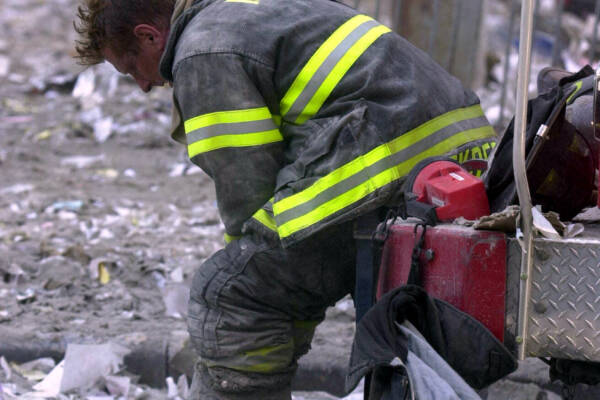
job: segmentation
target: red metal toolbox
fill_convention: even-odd
[[[506,283],[506,260],[507,244],[505,235],[499,232],[475,230],[471,228],[457,225],[445,224],[427,228],[420,258],[422,284],[426,291],[432,296],[446,301],[482,322],[499,340],[503,341],[504,329]],[[396,223],[390,227],[389,235],[383,250],[381,267],[378,281],[377,298],[394,288],[406,283],[410,270],[412,252],[416,242],[421,235],[423,227],[419,226],[416,235],[414,223]]]

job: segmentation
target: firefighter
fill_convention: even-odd
[[[186,146],[189,157],[214,180],[219,212],[225,227],[227,245],[197,269],[191,286],[188,321],[189,335],[199,355],[192,386],[193,399],[290,399],[290,383],[299,357],[308,351],[315,327],[324,317],[325,308],[353,290],[355,261],[352,221],[358,216],[389,204],[412,166],[425,157],[446,154],[480,140],[490,141],[495,134],[482,112],[478,98],[424,54],[382,24],[336,1],[320,0],[83,0],[75,27],[79,34],[77,49],[80,62],[89,65],[107,60],[123,73],[131,75],[144,92],[168,81],[173,87],[174,112],[172,138]]]

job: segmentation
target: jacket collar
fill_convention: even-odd
[[[175,55],[175,47],[180,36],[191,19],[206,7],[217,0],[177,0],[174,7],[174,11],[171,18],[171,24],[168,39],[160,61],[159,71],[163,78],[170,82],[173,82],[172,65]]]
[[[173,13],[171,17],[171,25],[173,25],[178,17],[185,11],[191,7],[195,1],[196,0],[176,0]]]

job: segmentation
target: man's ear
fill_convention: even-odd
[[[140,24],[135,26],[133,32],[137,40],[139,45],[143,47],[157,47],[161,49],[161,51],[164,46],[166,41],[166,35],[164,35],[162,31],[151,25],[147,24]]]

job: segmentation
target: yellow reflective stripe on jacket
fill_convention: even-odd
[[[231,235],[230,235],[226,233],[224,235],[224,240],[226,244],[228,244],[233,241],[238,240],[242,237],[241,236]]]
[[[331,172],[326,176],[320,179],[311,186],[303,191],[282,199],[274,204],[274,211],[275,215],[279,214],[313,198],[326,189],[356,173],[362,169],[391,154],[420,141],[439,130],[441,128],[452,124],[458,119],[464,120],[482,116],[483,112],[478,104],[468,108],[458,109],[442,115],[429,121],[389,142],[379,146],[362,156]]]
[[[275,220],[273,216],[263,209],[261,209],[255,213],[252,218],[256,220],[263,225],[269,229],[273,231],[277,232],[277,228]]]
[[[282,99],[280,106],[282,116],[287,120],[294,123],[301,124],[315,115],[319,110],[337,84],[354,63],[377,38],[391,30],[366,15],[358,15],[345,22],[323,43],[304,66]]]
[[[584,81],[580,80],[576,82],[575,83],[575,88],[571,95],[566,99],[567,104],[570,104],[573,98],[579,91],[582,87],[583,82]]]
[[[188,153],[190,158],[198,154],[226,147],[242,147],[262,145],[284,140],[274,122],[273,117],[267,107],[250,109],[215,112],[194,117],[185,121],[184,125],[188,147]]]
[[[279,127],[281,126],[282,117],[279,115],[273,115],[272,118],[276,126]]]
[[[273,204],[273,208],[278,227],[279,236],[283,238],[314,224],[352,204],[378,189],[406,175],[415,164],[426,157],[447,153],[457,147],[471,141],[493,136],[494,132],[487,122],[479,105],[455,110],[440,116],[414,129],[331,172],[306,189]]]
[[[278,231],[281,238],[287,237],[294,233],[312,225],[325,218],[360,200],[377,189],[382,187],[401,177],[406,175],[418,162],[428,157],[445,153],[463,144],[467,141],[488,137],[492,127],[488,128],[478,128],[470,131],[462,132],[462,137],[454,137],[445,141],[414,157],[394,167],[388,169],[369,179],[362,184],[326,202],[309,212],[301,216],[279,226]]]

